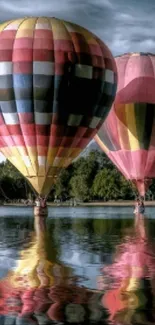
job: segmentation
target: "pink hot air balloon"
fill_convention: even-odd
[[[106,153],[111,160],[127,179],[133,182],[136,186],[140,195],[144,196],[152,180],[155,176],[155,55],[147,53],[129,53],[115,58],[118,72],[118,85],[116,97],[113,107],[95,139],[99,145]]]

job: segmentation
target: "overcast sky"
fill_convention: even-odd
[[[96,0],[0,0],[0,21],[3,21],[26,16],[52,16],[77,23],[89,29],[99,36],[110,48],[114,56],[125,52],[134,51],[155,52],[155,0]]]
[[[0,0],[0,20],[3,21],[18,17],[38,15],[49,16],[53,16],[75,22],[87,28],[97,34],[110,48],[113,54],[115,55],[130,51],[142,51],[155,52],[155,0],[72,0]]]

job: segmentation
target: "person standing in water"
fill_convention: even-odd
[[[144,202],[142,198],[141,199],[137,199],[136,202],[134,212],[134,214],[144,214],[145,210]]]
[[[39,195],[35,202],[36,206],[39,207],[46,208],[47,204],[46,203],[46,197],[41,197]]]
[[[41,201],[40,196],[38,196],[35,201],[36,208],[37,207],[41,207]]]
[[[144,202],[142,198],[140,201],[139,213],[142,214],[144,214],[145,210]]]
[[[41,206],[42,208],[46,208],[47,206],[46,201],[46,197],[42,197],[44,198],[41,198]]]

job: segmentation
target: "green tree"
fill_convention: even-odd
[[[0,164],[0,192],[1,198],[9,199],[13,199],[26,198],[27,194],[27,185],[26,185],[24,177],[21,174],[9,161],[6,161]]]
[[[136,192],[135,186],[130,182],[132,181],[126,180],[124,176],[120,175],[120,184],[121,194],[121,198],[124,200],[131,200],[135,199],[137,191]]]
[[[115,170],[112,170],[105,168],[103,170],[99,171],[95,178],[93,183],[92,190],[93,194],[98,198],[103,199],[106,201],[120,198],[120,177],[119,173]]]
[[[98,163],[98,165],[99,169],[108,168],[108,169],[115,170],[116,169],[114,165],[104,152],[100,152],[96,150],[91,152],[90,153],[90,157],[94,157]]]
[[[90,198],[90,188],[89,190],[87,175],[81,174],[72,177],[70,182],[71,188],[71,189],[70,193],[72,197],[74,197],[79,200],[84,201],[88,201]]]
[[[92,199],[92,193],[91,189],[93,182],[94,179],[100,167],[97,158],[96,152],[90,152],[88,156],[79,158],[73,165],[73,171],[74,169],[73,175],[70,182],[71,189],[70,192],[71,196],[81,200],[83,201],[87,201],[91,199]]]
[[[57,179],[55,186],[55,191],[54,191],[56,196],[63,199],[67,199],[69,195],[70,185],[70,181],[71,175],[69,170],[65,169],[63,169]]]

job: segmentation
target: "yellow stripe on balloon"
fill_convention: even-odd
[[[17,149],[21,157],[24,156],[28,155],[27,154],[27,148],[22,146],[16,146]]]
[[[21,161],[19,161],[17,157],[13,156],[9,156],[11,157],[8,157],[8,159],[20,172],[21,173],[25,176],[29,173],[28,172],[23,162],[22,164]]]
[[[35,147],[26,146],[27,152],[32,165],[34,175],[35,174],[37,174],[38,168],[38,155],[37,148]]]
[[[52,20],[53,18],[42,17],[38,17],[37,22],[37,24],[39,24],[43,26],[44,28],[44,26],[49,24],[49,20]]]
[[[72,158],[76,158],[83,150],[84,149],[78,148],[73,148],[73,149],[70,155]]]
[[[31,18],[23,20],[20,25],[16,35],[16,38],[29,37],[33,37],[35,24],[36,24],[37,19]]]
[[[46,170],[45,166],[39,166],[37,174],[37,176],[41,177],[39,176],[44,177],[46,176]]]
[[[131,151],[138,150],[139,148],[139,142],[137,138],[137,129],[136,124],[135,111],[134,104],[126,104],[125,106],[126,124],[127,124],[129,140],[130,146]]]
[[[109,153],[109,149],[105,146],[98,136],[97,134],[94,138],[95,140],[104,152],[107,154]]]
[[[56,148],[49,148],[48,151],[47,158],[46,167],[46,171],[48,171],[48,170],[53,164],[53,162],[55,158],[59,148],[58,147]]]
[[[38,163],[37,156],[36,147],[30,147],[14,146],[15,147],[11,147],[7,148],[8,147],[1,148],[1,151],[7,159],[11,159],[11,162],[13,158],[14,162],[15,162],[16,159],[16,169],[18,164],[21,173],[21,170],[24,171],[24,176],[27,175],[34,175],[37,173],[38,169]],[[31,163],[31,167],[30,168],[26,167],[24,162],[21,158],[26,156],[29,157]]]
[[[36,176],[32,177],[27,177],[27,179],[39,195],[40,194],[41,194],[43,186],[45,181],[45,177],[43,178],[39,177],[41,178],[39,178]]]
[[[116,120],[117,124],[116,124],[118,135],[119,142],[121,149],[126,150],[130,150],[130,146],[128,132],[127,128],[128,128],[126,119],[125,108],[125,104],[117,104],[116,106],[115,104]]]
[[[71,38],[66,28],[64,23],[57,20],[58,19],[53,18],[51,19],[50,20],[51,28],[52,32],[53,30],[54,40],[62,40],[62,39],[66,41],[67,40],[71,40]]]
[[[79,27],[81,27],[77,25],[69,22],[63,21],[63,22],[65,25],[69,33],[81,33],[82,35],[81,30]],[[83,30],[82,31],[83,33]]]
[[[12,155],[9,147],[3,147],[2,149],[1,147],[1,152],[5,157],[7,159]]]
[[[62,162],[61,167],[66,168],[70,165],[73,159],[72,158],[72,157],[68,158],[65,159],[65,157]]]
[[[46,182],[45,182],[41,192],[43,196],[44,195],[48,195],[52,187],[52,185],[54,185],[57,179],[57,177],[55,176],[53,177],[46,177]]]
[[[28,174],[28,171],[26,166],[22,158],[24,157],[22,155],[21,157],[19,150],[18,152],[18,147],[14,147],[16,146],[8,148],[10,149],[10,156],[8,158],[11,162],[12,160],[16,163],[15,167],[18,168],[17,166],[19,166],[20,170],[21,173],[21,169],[24,173],[24,175]]]

